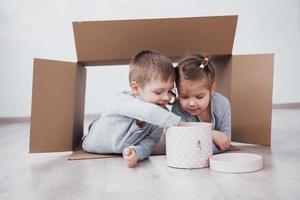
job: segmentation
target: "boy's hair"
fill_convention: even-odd
[[[175,69],[176,69],[176,85],[178,89],[180,81],[180,80],[184,79],[185,80],[195,81],[198,80],[207,80],[207,88],[210,89],[215,80],[215,72],[209,58],[205,56],[197,54],[190,54],[181,58],[178,63]]]
[[[135,55],[131,60],[129,64],[129,80],[130,84],[133,81],[137,82],[141,87],[144,87],[146,83],[152,80],[152,79],[156,79],[158,78],[165,82],[171,80],[171,81],[175,81],[176,75],[175,69],[174,68],[171,59],[154,50],[144,50]]]

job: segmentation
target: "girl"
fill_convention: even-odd
[[[208,122],[212,123],[213,133],[212,131],[213,145],[213,153],[215,154],[224,151],[230,147],[231,133],[231,111],[228,99],[215,91],[216,87],[215,78],[215,72],[208,57],[205,57],[201,55],[187,55],[181,59],[176,67],[177,74],[176,81],[176,86],[178,90],[178,98],[172,108],[172,112],[182,117],[182,120],[190,122]]]

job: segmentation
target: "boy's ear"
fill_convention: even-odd
[[[211,91],[210,89],[211,92],[211,95],[213,95],[216,90],[216,82],[214,81],[211,87]]]
[[[140,95],[139,94],[139,88],[138,84],[134,81],[133,80],[130,84],[130,86],[132,93],[136,96]]]

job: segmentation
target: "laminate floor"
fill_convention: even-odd
[[[67,159],[71,152],[30,154],[28,152],[30,123],[0,124],[0,199],[30,199],[44,200],[51,199],[128,199],[132,200],[137,199],[170,199],[174,200],[179,199],[257,199],[300,199],[300,110],[287,110],[273,109],[272,122],[272,147],[234,143],[240,148],[240,152],[249,152],[262,154],[265,168],[256,172],[241,174],[228,174],[216,172],[206,168],[193,170],[175,169],[166,166],[166,156],[153,156],[149,159],[140,163],[133,169],[125,167],[122,158],[114,158],[68,161]]]

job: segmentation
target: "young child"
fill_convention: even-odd
[[[212,131],[213,145],[213,154],[215,154],[224,151],[230,147],[231,133],[231,113],[230,104],[227,98],[216,92],[215,91],[216,87],[215,78],[215,72],[208,58],[200,55],[187,55],[181,59],[176,67],[177,74],[176,83],[178,94],[178,98],[172,108],[172,112],[182,117],[183,121],[194,122],[208,122],[212,123],[213,133]]]
[[[101,117],[94,121],[90,127],[89,132],[83,140],[82,146],[85,151],[95,153],[122,153],[125,162],[128,167],[132,167],[136,166],[137,162],[145,159],[149,157],[153,149],[158,142],[163,132],[163,128],[173,126],[185,124],[180,117],[166,110],[166,106],[170,101],[173,95],[172,91],[176,75],[175,70],[170,59],[155,51],[146,50],[139,53],[133,57],[129,65],[129,80],[131,92],[124,92],[117,94],[112,102],[107,107],[107,112],[102,113]]]

